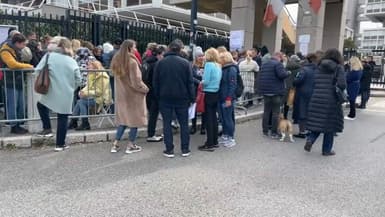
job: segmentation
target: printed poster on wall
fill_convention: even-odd
[[[231,31],[230,34],[230,49],[231,51],[239,49],[242,49],[244,46],[244,39],[245,31],[243,30],[237,30],[235,31]]]

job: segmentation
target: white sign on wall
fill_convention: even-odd
[[[9,25],[0,25],[0,43],[4,42],[8,37],[8,32],[9,28],[14,27],[17,29],[19,28],[17,26]]]
[[[244,46],[244,41],[245,31],[243,30],[237,30],[235,31],[231,31],[230,34],[230,49],[231,51],[239,49],[242,49]]]

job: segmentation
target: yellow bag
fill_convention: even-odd
[[[289,89],[287,101],[287,105],[292,108],[294,104],[295,96],[296,91],[295,88],[290,88],[292,89]]]

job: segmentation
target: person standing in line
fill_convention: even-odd
[[[220,113],[223,129],[223,134],[218,142],[224,146],[229,148],[236,145],[234,134],[235,130],[235,116],[234,112],[236,96],[235,92],[237,87],[237,75],[239,72],[239,68],[235,63],[230,52],[220,53],[220,60],[223,65],[222,70],[222,77],[220,85],[219,95]]]
[[[218,51],[214,48],[210,48],[205,52],[205,56],[206,62],[204,68],[203,80],[202,81],[203,86],[203,90],[205,94],[205,111],[207,138],[207,140],[203,146],[199,146],[199,150],[204,151],[213,151],[219,147],[218,142],[218,119],[217,114],[219,99],[219,92],[220,84],[222,76],[222,72],[219,63],[219,55]]]
[[[14,34],[10,41],[6,41],[0,49],[0,59],[2,67],[9,69],[9,70],[4,71],[4,78],[3,78],[5,86],[5,96],[6,114],[7,120],[13,120],[26,118],[25,109],[24,94],[23,89],[25,76],[25,72],[19,69],[33,69],[33,65],[22,63],[21,56],[21,50],[26,47],[26,39],[24,35],[20,34]],[[24,134],[28,133],[28,130],[20,126],[22,122],[13,121],[11,124],[11,134]]]
[[[285,84],[286,90],[283,102],[283,111],[284,119],[288,119],[288,115],[289,111],[292,106],[288,105],[290,91],[294,91],[295,94],[295,89],[293,85],[293,82],[298,73],[301,69],[301,67],[300,63],[301,59],[297,56],[296,55],[292,55],[289,60],[286,67],[286,70],[290,72],[290,74],[285,80]]]
[[[362,109],[366,109],[366,106],[368,101],[370,97],[370,88],[372,80],[372,72],[373,70],[371,65],[365,60],[364,62],[363,60],[363,74],[361,78],[360,84],[361,102],[360,106],[357,108]]]
[[[295,137],[305,139],[307,134],[306,131],[306,123],[307,119],[308,107],[312,94],[314,81],[314,76],[318,69],[317,62],[318,64],[318,57],[314,54],[308,54],[306,58],[307,60],[307,64],[306,62],[301,70],[294,79],[293,85],[296,89],[293,111],[293,118],[295,123],[296,121],[299,125],[299,133],[293,136]]]
[[[194,93],[197,93],[199,84],[202,80],[204,63],[205,59],[203,51],[201,47],[196,47],[195,56],[195,61],[192,68],[193,72],[194,86]],[[192,126],[190,130],[190,134],[195,134],[197,130],[197,114],[195,114],[195,117],[191,120],[192,122]],[[201,127],[200,134],[202,135],[206,134],[205,127],[205,115],[203,112],[201,115]]]
[[[280,107],[282,100],[282,98],[285,93],[285,79],[290,75],[285,69],[282,63],[283,59],[283,54],[279,52],[274,54],[274,56],[265,63],[263,63],[260,74],[259,81],[259,90],[260,94],[264,96],[264,111],[262,125],[264,135],[268,136],[270,126],[269,125],[270,116],[271,118],[271,136],[274,140],[279,138],[278,131],[278,120],[280,111]]]
[[[166,50],[163,46],[158,45],[155,47],[151,47],[149,48],[151,52],[151,56],[146,56],[146,57],[142,66],[142,79],[149,89],[149,91],[146,97],[146,102],[149,115],[147,130],[147,142],[159,142],[163,140],[163,136],[156,136],[156,127],[159,114],[159,102],[154,93],[153,82],[154,69],[156,64],[162,59]]]
[[[307,138],[306,144],[304,147],[305,151],[310,152],[313,144],[314,144],[321,133],[325,134],[324,135],[322,149],[322,156],[331,156],[336,154],[332,149],[334,141],[334,134],[343,131],[344,126],[344,122],[342,105],[338,102],[336,92],[336,86],[342,91],[346,89],[346,78],[343,65],[344,63],[341,53],[336,49],[331,49],[326,51],[319,65],[319,69],[315,75],[314,80],[313,90],[308,109],[307,129],[310,133]]]
[[[253,99],[255,92],[255,90],[254,85],[258,82],[255,82],[255,79],[257,79],[260,68],[257,62],[253,60],[251,54],[252,56],[251,51],[247,51],[246,54],[246,58],[242,61],[239,64],[239,68],[244,83],[245,89],[244,91],[246,100],[248,101],[247,107],[251,107],[253,104]]]
[[[359,93],[360,89],[360,82],[363,72],[362,73],[363,67],[359,58],[357,57],[352,57],[350,60],[350,72],[349,70],[346,76],[347,84],[347,90],[349,98],[350,110],[349,114],[344,118],[347,120],[355,120],[356,116],[356,99]]]
[[[180,56],[180,52],[184,46],[182,40],[176,39],[170,43],[168,50],[163,59],[159,61],[155,67],[154,72],[153,83],[154,93],[157,99],[159,99],[159,105],[163,120],[163,125],[164,141],[166,148],[162,154],[166,157],[171,158],[175,157],[174,151],[173,136],[171,123],[173,119],[173,114],[175,113],[180,125],[181,148],[183,158],[191,155],[190,146],[190,138],[188,122],[188,110],[190,105],[195,102],[195,96],[192,71],[192,66],[188,61]]]
[[[42,121],[43,129],[37,136],[42,137],[52,137],[52,129],[49,114],[49,109],[57,114],[58,118],[57,122],[56,143],[55,151],[58,152],[65,150],[69,147],[65,142],[67,132],[68,116],[72,113],[73,93],[77,87],[78,88],[81,83],[80,69],[76,62],[72,57],[72,49],[71,42],[66,38],[58,36],[53,38],[47,48],[49,53],[44,56],[36,68],[36,73],[41,73],[46,64],[48,65],[50,81],[49,89],[47,94],[41,96],[41,98],[37,104],[38,111]]]
[[[116,99],[115,103],[116,107],[116,121],[118,126],[115,141],[114,141],[111,149],[111,153],[117,153],[120,149],[120,145],[118,144],[122,137],[126,128],[130,127],[128,146],[127,144],[126,154],[130,154],[142,151],[142,148],[136,144],[136,140],[139,126],[140,127],[147,125],[146,102],[146,94],[148,93],[149,89],[142,80],[142,73],[140,69],[140,65],[134,53],[136,49],[136,42],[132,40],[125,40],[122,44],[118,52],[116,53],[111,62],[111,68],[115,77],[116,85]]]

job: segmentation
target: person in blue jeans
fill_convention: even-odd
[[[0,57],[1,67],[6,68],[4,71],[4,75],[5,91],[4,89],[5,94],[6,114],[7,120],[13,120],[10,122],[11,126],[11,134],[25,134],[29,131],[20,126],[22,123],[14,120],[26,118],[25,109],[24,97],[25,97],[23,85],[25,80],[25,73],[22,69],[31,69],[34,67],[31,65],[22,63],[21,58],[21,50],[26,47],[26,37],[20,34],[15,34],[12,38],[3,44],[0,49]]]
[[[336,49],[329,49],[324,55],[319,64],[319,69],[314,76],[313,93],[311,97],[308,109],[308,113],[306,129],[311,132],[308,136],[304,149],[310,153],[312,146],[316,141],[320,134],[323,133],[324,137],[322,149],[322,155],[327,156],[335,155],[335,152],[333,151],[334,135],[336,133],[342,132],[344,127],[344,122],[342,105],[338,102],[336,92],[336,87],[342,90],[346,89],[346,79],[343,64],[343,58],[340,52]]]
[[[163,152],[164,157],[175,158],[172,128],[171,124],[173,119],[173,113],[175,112],[177,118],[180,126],[181,146],[182,156],[187,157],[191,154],[190,147],[190,138],[188,122],[188,109],[191,103],[195,102],[195,96],[193,80],[192,67],[190,63],[180,55],[181,51],[184,46],[182,40],[177,39],[169,44],[169,51],[165,54],[163,59],[159,61],[154,70],[153,84],[154,94],[159,101],[160,110],[163,120],[163,127],[164,141],[166,148]]]
[[[347,120],[355,120],[356,116],[356,99],[359,93],[360,89],[360,82],[362,77],[363,71],[363,67],[359,58],[357,57],[352,57],[350,60],[350,69],[347,73],[346,77],[347,85],[347,91],[349,98],[350,111],[348,115],[344,118]]]
[[[222,137],[217,141],[225,147],[232,147],[236,145],[235,138],[234,140],[235,124],[234,105],[236,98],[235,91],[237,87],[237,73],[239,73],[239,68],[234,62],[231,52],[225,52],[220,54],[220,62],[223,66],[222,69],[222,76],[219,93],[220,97],[219,101],[220,107],[220,114],[223,131]]]
[[[122,44],[119,50],[112,60],[111,65],[112,72],[114,73],[116,89],[116,121],[118,126],[115,140],[111,148],[111,153],[115,153],[119,151],[120,148],[119,143],[126,128],[130,126],[129,141],[127,145],[126,154],[139,152],[143,149],[136,144],[136,140],[138,128],[147,125],[146,100],[146,94],[148,93],[149,89],[144,83],[142,79],[142,73],[139,67],[140,64],[134,53],[136,49],[136,42],[132,40],[125,40]]]

